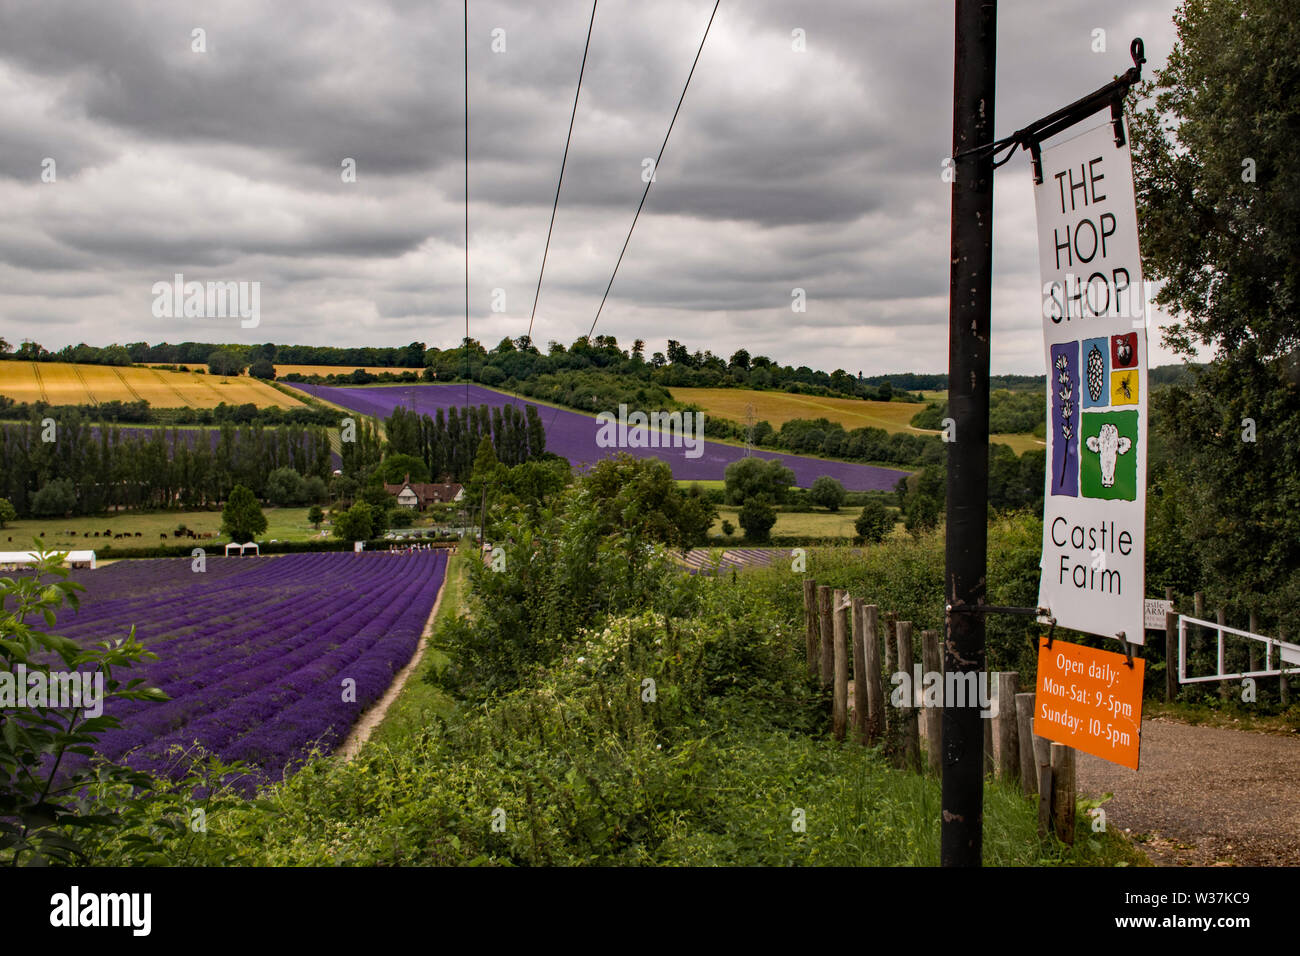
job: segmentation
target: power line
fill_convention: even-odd
[[[559,200],[576,114],[579,97],[586,64],[598,0],[593,0],[593,4],[571,115],[550,221],[533,305],[527,335],[527,341],[531,345],[535,314],[537,306]]]
[[[464,47],[464,185],[465,202],[464,215],[465,269],[464,285],[465,297],[465,335],[463,343],[466,365],[466,384],[465,407],[468,412],[470,397],[469,320],[469,123],[469,79],[468,56],[468,0],[464,0],[463,9]]]
[[[690,82],[706,41],[708,33],[717,11],[720,0],[716,1],[697,52],[663,141],[650,176],[647,180],[642,196],[623,246],[587,337],[589,342],[606,300],[612,287],[614,280],[631,238],[632,234],[653,182],[674,124],[680,110]]]

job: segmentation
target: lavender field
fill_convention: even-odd
[[[123,726],[101,736],[100,754],[167,777],[181,772],[167,753],[174,744],[189,747],[195,742],[226,760],[244,760],[258,768],[249,785],[282,778],[315,742],[327,750],[339,744],[365,708],[379,699],[415,650],[446,573],[446,551],[410,553],[318,553],[266,558],[208,558],[205,573],[192,572],[190,558],[119,562],[98,570],[73,572],[73,579],[85,587],[79,611],[62,615],[57,631],[84,644],[124,636],[133,624],[142,643],[160,657],[123,675],[143,678],[172,697],[168,703],[112,701],[106,708]],[[355,702],[343,702],[343,680],[355,680]]]
[[[667,462],[678,480],[722,480],[727,466],[745,456],[742,448],[710,441],[704,443],[701,457],[687,458],[685,448],[603,448],[597,445],[598,422],[590,415],[540,405],[473,384],[468,387],[468,402],[472,405],[504,406],[513,402],[536,407],[546,427],[547,450],[567,458],[577,470],[622,450],[639,457],[657,457]],[[425,414],[466,405],[467,388],[464,384],[394,386],[388,387],[337,387],[287,383],[327,401],[367,416],[386,417],[399,405]],[[818,476],[828,475],[840,481],[848,491],[892,490],[906,471],[765,451],[754,451],[756,457],[780,460],[795,473],[796,485],[808,488]]]

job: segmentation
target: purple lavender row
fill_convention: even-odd
[[[659,458],[670,465],[674,477],[680,480],[723,480],[727,466],[745,456],[743,448],[706,440],[699,458],[686,457],[686,448],[601,448],[597,443],[599,426],[594,417],[577,412],[544,406],[475,385],[469,386],[469,404],[502,407],[508,404],[531,405],[537,409],[546,428],[546,449],[564,457],[578,470],[623,450],[640,458]],[[347,388],[287,383],[317,397],[362,414],[385,418],[399,405],[433,416],[437,409],[462,408],[467,401],[465,384]],[[779,459],[794,472],[798,486],[809,487],[818,476],[828,475],[840,481],[847,490],[892,490],[906,471],[764,451],[753,451],[756,458]],[[617,408],[607,410],[617,415]]]
[[[83,643],[121,635],[134,623],[141,640],[161,657],[128,673],[168,692],[174,699],[165,703],[114,701],[108,709],[124,726],[101,736],[100,753],[146,770],[175,776],[167,750],[173,744],[188,746],[194,741],[226,760],[249,760],[259,771],[248,785],[279,778],[294,767],[313,743],[337,744],[364,709],[380,697],[414,651],[445,574],[446,552],[434,551],[402,555],[326,553],[259,559],[236,559],[245,569],[225,569],[212,581],[190,571],[188,559],[118,563],[98,571],[73,626],[62,632]],[[131,594],[130,598],[98,600],[115,591],[116,578]],[[355,680],[355,700],[343,700],[343,679]],[[144,583],[152,572],[156,589],[148,591]]]

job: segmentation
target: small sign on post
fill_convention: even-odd
[[[1164,630],[1166,625],[1166,613],[1172,610],[1173,602],[1169,600],[1155,599],[1144,599],[1144,627],[1149,630]]]
[[[1134,770],[1138,770],[1144,661],[1135,657],[1131,668],[1125,655],[1090,648],[1056,639],[1048,646],[1047,637],[1040,638],[1033,729],[1035,734]]]

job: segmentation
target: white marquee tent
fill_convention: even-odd
[[[7,568],[15,568],[33,565],[39,561],[39,553],[31,551],[5,551],[0,553],[0,567]],[[92,550],[74,550],[66,553],[63,566],[74,567],[88,567],[92,569],[96,568],[96,553]]]

